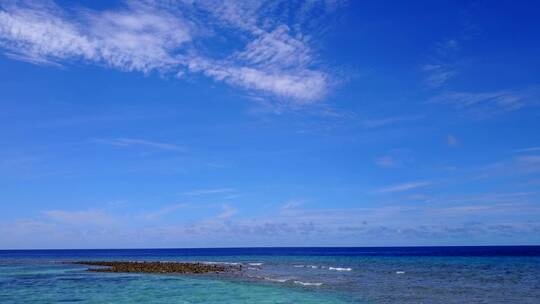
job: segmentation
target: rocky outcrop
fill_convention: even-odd
[[[100,272],[118,272],[141,273],[167,273],[190,274],[195,274],[212,273],[238,271],[241,270],[241,266],[224,265],[216,264],[191,263],[179,262],[136,262],[114,261],[78,261],[69,263],[92,266],[102,266],[88,269],[89,271]]]

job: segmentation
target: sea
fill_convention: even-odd
[[[247,303],[540,303],[540,246],[481,246],[475,247],[423,247],[283,248],[120,249],[80,250],[0,250],[0,303]],[[79,260],[114,261],[182,261],[241,265],[243,270],[237,273],[192,275],[117,273],[89,272],[87,266],[68,263]]]

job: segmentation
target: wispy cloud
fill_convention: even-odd
[[[214,194],[218,194],[234,192],[236,190],[232,188],[214,188],[212,189],[202,189],[184,192],[183,191],[182,195],[194,196],[207,195]]]
[[[255,68],[256,67],[231,65],[213,61],[198,59],[189,62],[189,70],[195,72],[200,72],[216,80],[239,86],[248,89],[253,89],[273,94],[285,98],[289,97],[295,99],[297,103],[303,104],[310,103],[325,96],[330,85],[327,74],[322,72],[305,69],[300,69],[296,71],[289,71],[285,72],[281,69],[270,70]]]
[[[216,217],[219,219],[228,219],[235,215],[238,211],[238,209],[226,204],[225,203],[222,207],[222,212]]]
[[[39,4],[29,2],[17,5],[13,4],[5,5],[0,13],[0,33],[1,45],[11,53],[35,63],[44,62],[59,62],[78,59],[129,71],[140,71],[146,73],[155,70],[163,70],[180,63],[171,52],[191,40],[189,24],[163,11],[157,10],[151,6],[132,3],[125,10],[98,12],[87,12],[72,16],[53,3]]]
[[[283,204],[281,208],[282,209],[284,210],[297,208],[301,206],[306,203],[306,200],[302,199],[290,199]]]
[[[152,148],[156,149],[176,151],[185,151],[186,149],[180,146],[172,144],[152,141],[142,139],[130,138],[115,138],[117,139],[105,140],[97,140],[100,142],[105,142],[112,145],[117,146],[127,147],[132,146],[140,146]]]
[[[455,105],[456,107],[465,108],[485,104],[493,105],[508,110],[512,110],[517,109],[523,106],[523,97],[511,92],[499,91],[501,92],[484,92],[480,93],[460,92],[450,92],[437,96],[432,100],[436,102]]]
[[[394,168],[399,166],[399,162],[394,157],[389,155],[384,155],[386,156],[382,156],[375,159],[375,164],[380,167],[387,168]]]
[[[522,204],[527,204],[533,202],[536,194],[535,192],[494,192],[490,193],[485,193],[464,195],[450,196],[438,199],[434,199],[434,202],[447,205],[457,205],[464,208],[471,205],[478,206],[486,206],[494,208],[503,207],[507,207],[511,205]],[[451,210],[456,207],[445,207]]]
[[[412,182],[394,185],[387,187],[382,188],[378,190],[378,192],[383,193],[388,193],[401,192],[416,189],[421,187],[425,187],[431,185],[431,182],[423,181],[420,181],[416,182]]]
[[[216,3],[212,1],[188,2],[142,1],[138,2],[128,2],[120,9],[97,11],[85,9],[64,9],[51,2],[40,4],[33,2],[10,2],[0,6],[0,45],[11,58],[38,64],[65,64],[77,61],[128,71],[167,73],[184,77],[186,72],[200,73],[214,79],[251,91],[287,99],[294,103],[305,104],[322,99],[332,86],[332,77],[319,66],[314,49],[310,45],[319,30],[308,33],[303,32],[309,19],[303,18],[279,18],[279,3],[228,1]],[[210,56],[204,46],[212,43],[214,32],[222,32],[226,35],[234,35],[245,43],[243,50],[231,49],[227,55]],[[313,10],[323,14],[333,13],[335,9],[323,3],[314,2],[309,5],[302,5],[298,12],[307,17]]]
[[[456,39],[446,39],[435,44],[429,63],[422,66],[422,70],[426,75],[425,83],[430,87],[437,88],[444,86],[453,77],[458,74],[455,60],[456,62],[455,56],[460,47],[460,42]]]
[[[230,205],[207,205],[213,216],[186,223],[175,221],[147,223],[146,218],[136,214],[121,216],[97,210],[79,210],[71,211],[61,210],[47,211],[41,217],[0,223],[0,247],[5,248],[65,246],[83,248],[102,246],[127,247],[142,246],[147,247],[170,246],[171,242],[181,242],[187,246],[204,246],[289,245],[300,244],[316,246],[343,245],[359,245],[364,243],[387,245],[409,241],[414,244],[423,239],[433,245],[441,237],[453,244],[463,244],[463,236],[473,235],[480,239],[493,240],[493,236],[506,235],[505,242],[521,236],[525,240],[536,239],[540,228],[536,223],[540,210],[535,200],[537,194],[530,192],[482,193],[458,197],[443,197],[428,205],[406,205],[377,207],[312,209],[297,207],[284,209],[279,207],[263,216],[239,218],[235,216],[239,210]],[[173,204],[157,210],[157,214],[163,211],[172,216],[175,211],[184,208],[184,204]]]
[[[414,160],[413,154],[411,150],[401,148],[403,149],[394,149],[389,151],[384,155],[377,157],[374,161],[377,166],[384,168],[397,168],[402,167],[409,164],[413,162]]]
[[[366,119],[362,121],[361,122],[362,127],[366,128],[367,129],[378,128],[396,124],[401,123],[414,121],[418,120],[422,118],[422,116],[415,115],[412,115],[408,116],[404,116],[386,117],[374,119]]]
[[[456,75],[457,73],[454,67],[448,64],[427,64],[422,67],[422,69],[427,75],[425,80],[426,84],[430,86],[435,88],[440,87],[447,83],[450,79]]]
[[[513,157],[488,164],[477,169],[478,173],[477,178],[487,178],[504,176],[509,177],[522,175],[535,174],[540,172],[540,155],[536,154],[520,154]]]
[[[519,149],[515,150],[515,152],[520,153],[527,153],[536,152],[540,152],[540,147],[531,147],[527,148]]]
[[[64,224],[75,225],[90,225],[107,226],[114,223],[114,218],[109,214],[103,211],[99,210],[70,211],[62,210],[51,210],[49,211],[45,211],[44,214],[48,219]]]
[[[486,92],[446,92],[431,98],[430,102],[434,103],[450,105],[458,110],[473,114],[480,117],[488,117],[500,113],[514,111],[535,103],[538,95],[535,88],[518,91],[513,90]]]
[[[182,203],[177,203],[179,204],[174,204],[168,205],[162,208],[155,211],[146,213],[143,217],[149,220],[155,220],[159,219],[164,216],[166,216],[180,210],[187,208],[191,206],[190,204]]]
[[[523,155],[525,156],[520,156],[516,157],[516,161],[524,164],[531,165],[540,165],[540,155]]]

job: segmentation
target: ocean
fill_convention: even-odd
[[[540,303],[540,246],[488,246],[484,247],[417,247],[343,248],[237,248],[215,249],[133,249],[99,250],[0,250],[0,303],[253,303]],[[86,266],[63,263],[78,260],[169,261],[193,261],[242,265],[242,273],[221,274],[187,275],[136,274],[88,272]]]

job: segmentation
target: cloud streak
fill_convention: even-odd
[[[54,4],[37,5],[33,4],[19,6],[6,6],[0,13],[0,36],[3,47],[20,58],[34,63],[45,62],[59,62],[79,59],[89,63],[95,63],[128,71],[138,71],[146,73],[155,70],[164,70],[181,62],[171,54],[172,50],[180,47],[191,39],[188,25],[166,12],[155,10],[148,6],[132,5],[126,10],[111,12],[88,12],[76,20],[67,17],[65,12]]]
[[[151,141],[142,139],[128,138],[117,138],[106,142],[107,142],[113,145],[118,146],[126,146],[124,147],[133,146],[140,146],[152,148],[156,149],[176,151],[186,151],[183,147],[177,145],[166,143]]]
[[[487,117],[502,113],[515,111],[531,105],[538,104],[538,87],[532,87],[521,90],[508,90],[481,92],[449,91],[438,95],[430,99],[431,103],[441,104],[453,106],[456,110],[482,117]]]
[[[448,39],[436,43],[432,53],[430,63],[423,65],[422,70],[426,75],[425,83],[432,88],[439,88],[445,86],[452,78],[458,74],[454,58],[457,52],[460,48],[460,43],[455,39]]]
[[[252,92],[288,100],[295,104],[304,105],[320,100],[329,92],[333,82],[329,73],[324,71],[318,64],[306,33],[301,32],[302,24],[298,20],[289,25],[284,19],[271,17],[278,5],[265,3],[253,4],[231,1],[216,3],[204,1],[196,3],[180,2],[141,1],[125,3],[122,8],[103,11],[61,8],[52,2],[41,4],[30,2],[9,3],[0,6],[0,46],[10,58],[38,64],[64,64],[80,61],[125,71],[135,71],[147,74],[153,72],[176,75],[183,78],[186,73],[201,74],[221,82]],[[206,45],[213,43],[216,38],[212,33],[234,35],[245,43],[243,49],[226,48],[227,55],[212,56],[207,51]],[[321,3],[301,9],[304,15],[324,5]],[[309,33],[312,38],[318,33]]]
[[[520,176],[536,174],[540,172],[540,155],[536,154],[520,154],[511,158],[488,164],[478,169],[479,173],[477,178],[486,178],[501,177],[503,176],[508,178],[516,176]]]
[[[361,122],[361,126],[366,129],[371,129],[384,127],[386,126],[393,125],[401,123],[410,122],[419,120],[423,117],[421,116],[414,116],[410,115],[412,116],[402,116],[390,117],[375,119],[368,119],[364,120]]]
[[[228,219],[235,215],[238,211],[237,209],[233,207],[226,204],[225,203],[222,207],[222,212],[216,217],[219,219],[223,220]]]
[[[432,183],[424,181],[420,181],[418,182],[413,182],[394,185],[387,187],[382,188],[377,191],[380,193],[389,193],[402,192],[428,186]]]
[[[109,214],[105,212],[98,210],[69,211],[63,210],[50,210],[43,213],[47,219],[51,220],[56,223],[72,225],[87,225],[104,226],[108,226],[114,223],[114,218]]]
[[[527,148],[519,149],[515,150],[515,152],[520,153],[538,152],[540,152],[540,147],[531,147]]]
[[[232,188],[215,188],[213,189],[202,189],[190,191],[182,193],[184,195],[193,196],[197,196],[214,194],[218,194],[234,192],[236,190]]]
[[[463,244],[463,237],[474,236],[478,239],[491,239],[495,236],[507,241],[517,237],[524,239],[537,235],[540,229],[535,220],[540,213],[540,209],[535,202],[523,199],[536,197],[533,193],[486,193],[458,198],[459,203],[448,204],[437,202],[428,206],[396,206],[334,209],[278,208],[263,216],[242,218],[235,216],[239,210],[227,204],[222,205],[216,210],[216,205],[206,205],[213,214],[194,222],[171,221],[147,223],[149,218],[135,214],[123,215],[97,210],[57,210],[47,211],[39,218],[0,223],[0,243],[3,248],[53,246],[57,243],[80,248],[100,246],[129,247],[141,246],[148,247],[170,246],[171,242],[182,242],[183,246],[201,246],[290,245],[299,244],[321,246],[375,244],[386,245],[404,242],[434,244],[443,239],[450,244]],[[146,214],[157,214],[156,219],[165,214],[172,216],[175,211],[187,206],[176,203]],[[477,222],[480,217],[485,222]]]
[[[166,216],[178,211],[184,209],[191,207],[191,205],[190,204],[182,203],[177,203],[179,204],[175,204],[169,205],[155,211],[147,213],[144,216],[145,219],[150,220],[157,220],[164,216]]]
[[[383,168],[399,168],[407,165],[414,162],[413,152],[408,149],[395,149],[389,151],[384,155],[377,157],[374,161],[377,166]]]

